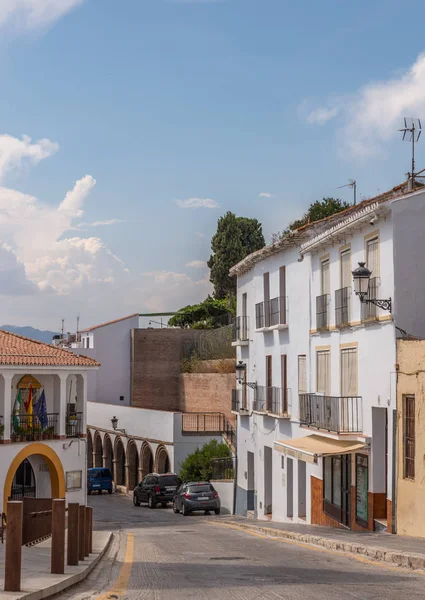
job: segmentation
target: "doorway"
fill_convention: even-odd
[[[293,518],[293,459],[288,457],[287,460],[287,518]]]
[[[28,459],[24,459],[17,469],[13,480],[11,498],[14,500],[21,500],[25,497],[30,498],[36,498],[36,485],[34,472]]]
[[[306,519],[306,462],[298,459],[298,517],[302,519]]]
[[[247,511],[255,511],[255,502],[254,498],[255,492],[255,485],[254,462],[254,452],[247,452]]]
[[[272,448],[264,446],[264,515],[272,515],[272,489],[273,485],[272,474]]]

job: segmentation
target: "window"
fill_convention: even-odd
[[[366,246],[366,266],[372,273],[371,277],[379,277],[379,240],[378,236],[368,240]]]
[[[357,365],[357,348],[345,348],[341,350],[341,396],[346,397],[357,396],[357,374],[358,370]]]
[[[330,262],[328,258],[321,261],[321,293],[322,295],[330,293]]]
[[[317,393],[329,395],[330,391],[330,353],[328,349],[324,351],[317,351],[317,378],[316,387]]]
[[[263,280],[264,302],[264,327],[270,327],[270,279],[269,272],[263,273]]]
[[[366,241],[366,265],[371,272],[371,276],[369,284],[369,290],[366,298],[371,299],[376,299],[378,296],[379,274],[379,238],[376,236]],[[362,303],[361,308],[361,312],[362,320],[374,320],[377,316],[377,307],[370,303]]]
[[[281,376],[282,398],[282,410],[283,414],[288,414],[288,408],[287,385],[287,355],[281,355]]]
[[[404,424],[403,436],[404,454],[404,478],[409,479],[415,479],[415,396],[410,395],[408,396],[404,396],[403,400]]]
[[[306,355],[298,355],[298,393],[301,394],[307,393],[307,370]]]
[[[349,247],[340,253],[340,274],[341,288],[346,288],[351,286],[352,275],[351,268],[351,250]]]

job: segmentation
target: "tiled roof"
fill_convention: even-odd
[[[387,191],[372,198],[366,199],[338,213],[314,222],[308,223],[295,231],[288,234],[276,242],[261,249],[249,255],[230,269],[229,276],[241,275],[249,271],[257,263],[272,255],[277,253],[288,247],[299,246],[312,236],[317,235],[322,233],[341,221],[363,210],[370,205],[383,203],[389,200],[413,193],[407,189],[407,181]],[[424,187],[422,183],[415,182],[415,187],[420,188]]]
[[[81,367],[97,367],[101,364],[93,359],[88,357],[75,354],[69,351],[6,331],[0,329],[0,365],[13,366],[25,365],[32,366],[58,366]]]
[[[86,333],[97,329],[106,326],[135,317],[139,317],[139,313],[135,313],[130,315],[116,319],[111,321],[96,325],[86,329],[80,330],[80,333]]]

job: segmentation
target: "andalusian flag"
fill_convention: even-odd
[[[19,389],[15,402],[14,415],[13,423],[14,425],[14,429],[17,430],[19,426],[19,416],[21,411],[22,401],[21,389]]]

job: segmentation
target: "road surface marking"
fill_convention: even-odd
[[[119,598],[127,589],[132,569],[134,550],[134,535],[128,532],[127,537],[127,543],[124,561],[119,573],[118,577],[113,586],[110,590],[100,596],[97,597],[97,600],[109,600]]]
[[[403,572],[415,575],[425,575],[425,571],[407,568],[371,559],[352,553],[337,551],[317,546],[307,542],[301,542],[287,538],[283,538],[271,535],[267,535],[243,528],[236,525],[213,522],[207,522],[208,525],[223,527],[237,530],[261,539],[266,539],[294,545],[318,552],[341,555],[347,558],[353,558],[358,561],[369,565],[381,567],[388,570],[394,570],[398,572]]]

